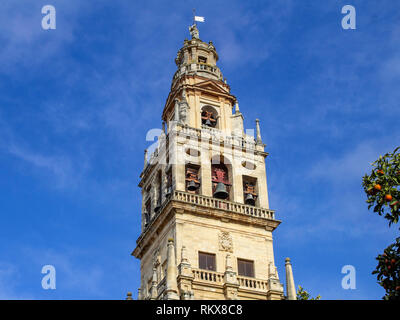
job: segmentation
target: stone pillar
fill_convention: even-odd
[[[239,284],[237,279],[236,272],[233,271],[232,264],[231,255],[228,253],[226,256],[226,261],[224,277],[224,290],[225,298],[228,300],[236,300],[237,298]]]
[[[176,265],[175,254],[174,241],[171,237],[168,241],[167,248],[167,266],[166,285],[165,296],[166,300],[179,300],[178,290],[177,283]]]
[[[158,295],[157,286],[157,271],[156,267],[153,267],[153,270],[152,283],[150,295],[151,295],[150,299],[152,300],[156,300]]]
[[[138,288],[138,300],[142,300],[141,292],[141,288]]]
[[[188,260],[187,255],[186,247],[182,245],[181,254],[181,262],[178,267],[179,274],[178,277],[178,284],[179,290],[181,293],[181,299],[184,300],[192,300],[194,296],[194,294],[192,288],[192,284],[194,276],[193,275],[192,271],[191,266]]]
[[[290,260],[290,258],[286,258],[285,260],[286,280],[286,289],[287,299],[290,300],[297,300],[296,297],[296,292],[293,274],[292,267]]]

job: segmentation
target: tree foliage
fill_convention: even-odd
[[[367,196],[368,209],[373,208],[373,212],[383,215],[389,222],[389,227],[392,223],[396,223],[399,221],[400,201],[400,153],[398,152],[400,147],[398,147],[393,152],[379,157],[379,159],[372,163],[373,169],[370,175],[366,174],[363,178],[363,186]]]
[[[313,298],[310,296],[310,294],[306,291],[299,285],[297,293],[297,300],[320,300],[321,298],[321,296],[319,294],[317,297]]]
[[[400,200],[400,155],[399,151],[400,147],[398,147],[392,153],[388,153],[382,156],[372,164],[373,169],[370,175],[364,175],[362,184],[367,195],[368,210],[373,207],[373,212],[375,212],[389,221],[389,227],[399,222]],[[388,300],[400,300],[400,237],[398,237],[393,244],[389,245],[384,251],[383,254],[379,254],[377,258],[378,264],[372,274],[377,274],[378,283],[385,289],[386,293],[383,299]]]

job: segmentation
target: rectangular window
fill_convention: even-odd
[[[254,262],[252,261],[242,259],[238,259],[238,274],[242,276],[250,277],[254,277]]]
[[[216,271],[216,259],[215,254],[212,254],[199,252],[199,268],[202,269]]]

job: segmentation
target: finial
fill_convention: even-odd
[[[228,253],[226,256],[226,263],[225,267],[226,271],[231,271],[233,270],[232,266],[231,255]]]
[[[184,263],[188,263],[187,253],[186,248],[185,246],[182,246],[181,251],[181,262]]]
[[[239,105],[238,101],[236,101],[235,106],[235,114],[240,112],[239,109]]]
[[[148,151],[146,148],[144,151],[144,166],[145,168],[148,162],[147,155],[148,157]]]
[[[132,296],[132,292],[127,292],[127,296],[126,300],[133,300]]]
[[[260,130],[259,119],[256,119],[256,143],[258,144],[262,144],[262,140]]]

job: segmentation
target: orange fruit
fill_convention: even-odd
[[[379,191],[382,189],[381,185],[380,184],[376,184],[375,186],[374,184],[374,188]]]
[[[393,198],[392,197],[390,194],[386,194],[388,195],[385,195],[385,200],[388,201],[392,201]]]
[[[377,174],[382,175],[384,175],[384,171],[382,170],[377,170]]]

